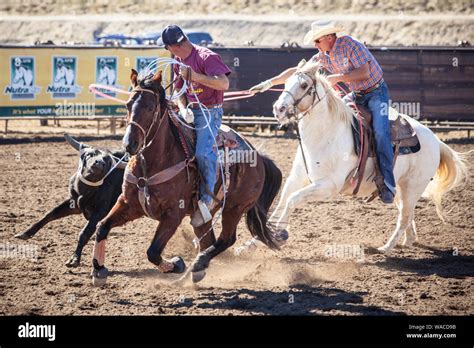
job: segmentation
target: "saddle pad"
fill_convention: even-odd
[[[225,159],[229,161],[229,164],[242,163],[253,163],[252,157],[255,160],[256,151],[245,139],[242,135],[226,125],[221,125],[217,135],[216,140],[220,154],[225,154]],[[191,153],[194,157],[196,145],[196,134],[194,130],[184,126],[175,120],[171,123],[175,126],[171,128],[177,139],[180,139],[180,135],[181,133]],[[177,117],[177,115],[170,114],[171,117]]]

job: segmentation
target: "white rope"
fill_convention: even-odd
[[[147,77],[147,76],[151,74],[155,74],[157,71],[162,70],[162,76],[166,77],[171,75],[168,72],[175,64],[181,66],[187,66],[173,58],[162,58],[160,57],[150,62],[148,66],[143,69],[139,74],[139,79],[143,79]],[[180,90],[172,95],[166,96],[167,101],[173,101],[180,97],[185,93],[188,86],[186,81],[183,78],[183,85]],[[171,81],[165,81],[165,85],[171,83]]]

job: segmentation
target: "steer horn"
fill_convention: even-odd
[[[68,134],[64,134],[64,137],[67,142],[75,149],[78,151],[79,151],[84,147],[89,147],[89,146],[79,142],[73,138]]]

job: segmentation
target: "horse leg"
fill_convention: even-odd
[[[80,209],[72,198],[71,198],[64,201],[60,204],[47,213],[42,219],[34,224],[25,231],[21,233],[15,235],[15,238],[26,240],[32,237],[43,227],[50,222],[75,214],[79,214],[81,213]]]
[[[305,187],[299,190],[292,193],[288,198],[283,212],[282,217],[290,215],[293,210],[301,206],[305,203],[310,200],[322,200],[330,198],[336,195],[338,192],[336,184],[330,179],[325,178],[316,181]]]
[[[121,195],[112,209],[109,213],[98,225],[93,254],[93,269],[92,273],[93,283],[94,286],[100,286],[105,285],[108,274],[108,269],[104,266],[105,258],[105,251],[106,239],[110,230],[114,227],[120,226],[143,215],[142,210],[133,209],[125,201],[124,197]]]
[[[411,247],[417,240],[417,236],[416,225],[414,219],[414,217],[411,223],[407,228],[405,232],[405,236],[402,242],[402,245],[406,247]]]
[[[183,218],[184,217],[172,212],[168,212],[162,215],[151,244],[147,251],[147,256],[149,261],[158,267],[159,270],[164,273],[182,273],[185,269],[185,263],[181,257],[175,257],[170,260],[167,260],[161,257],[162,252],[166,246],[169,240],[175,233]]]
[[[405,231],[404,236],[402,243],[402,245],[407,247],[411,247],[416,240],[417,239],[416,234],[416,228],[414,219],[413,217],[412,223],[408,225],[408,226]],[[401,206],[400,195],[396,195],[394,203],[395,202],[397,209],[401,210]]]
[[[408,233],[407,238],[408,239],[412,232],[407,232],[407,228],[411,225],[414,227],[412,224],[414,216],[414,211],[416,203],[421,195],[423,191],[419,192],[419,190],[411,191],[408,189],[411,187],[407,187],[400,190],[401,196],[401,200],[399,206],[399,215],[396,228],[394,232],[386,244],[378,249],[380,252],[387,253],[391,252],[397,244],[404,233]],[[414,234],[416,232],[413,230]]]
[[[199,244],[200,250],[204,250],[216,243],[216,240],[213,228],[212,227],[212,222],[210,222],[205,224],[198,227],[194,227],[194,233],[199,242]]]
[[[201,281],[205,275],[205,269],[207,269],[211,260],[234,244],[236,240],[236,231],[238,223],[243,214],[244,210],[233,209],[225,210],[222,216],[222,231],[217,240],[214,244],[198,254],[191,267],[192,277],[194,283]]]
[[[276,230],[286,230],[288,226],[288,222],[289,216],[288,211],[284,208],[287,204],[289,198],[293,193],[302,188],[309,183],[309,179],[302,179],[307,177],[306,176],[302,176],[303,174],[298,165],[296,158],[292,170],[288,178],[285,182],[278,204],[269,219],[269,223],[275,223]]]

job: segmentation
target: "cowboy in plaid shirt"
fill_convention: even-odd
[[[318,21],[313,23],[310,31],[305,35],[304,43],[309,45],[312,41],[319,52],[311,58],[320,62],[323,67],[332,74],[326,77],[332,86],[342,81],[353,91],[343,99],[353,99],[355,103],[367,107],[372,113],[374,135],[378,162],[384,179],[384,185],[379,187],[381,200],[385,203],[392,203],[396,192],[396,186],[393,171],[393,151],[389,126],[388,107],[390,98],[387,84],[384,82],[382,69],[368,49],[360,42],[350,36],[337,37],[336,33],[342,31],[343,27],[338,27],[327,21]],[[261,83],[251,88],[250,92],[263,92],[275,85],[284,84],[287,79],[296,72],[297,67],[293,67],[272,78]]]

